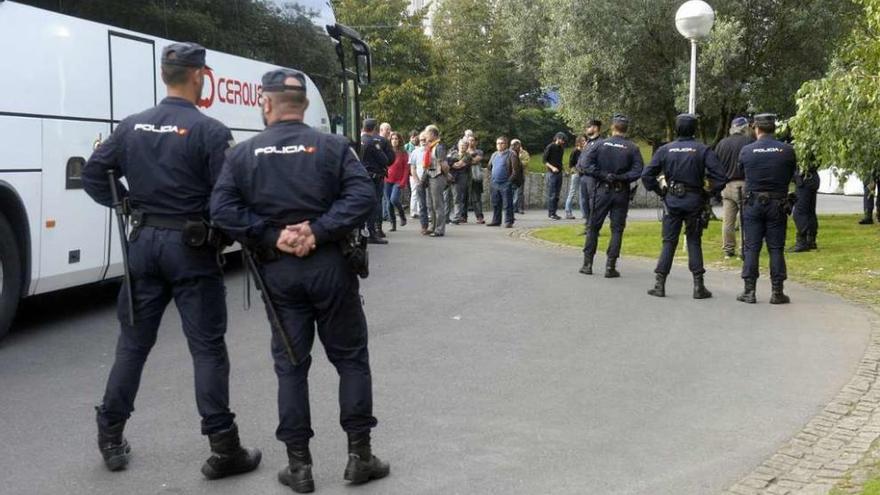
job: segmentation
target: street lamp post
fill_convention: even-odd
[[[714,24],[715,14],[711,6],[702,0],[689,0],[680,6],[675,17],[676,27],[680,34],[691,41],[690,91],[689,96],[689,113],[696,114],[696,78],[697,56],[697,42],[709,35]]]

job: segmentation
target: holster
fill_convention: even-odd
[[[360,278],[365,279],[369,276],[369,259],[367,247],[367,236],[359,229],[355,229],[344,239],[340,243],[340,247],[343,255],[351,268]]]

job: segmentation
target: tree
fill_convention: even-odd
[[[482,138],[492,138],[499,134],[509,134],[513,129],[511,118],[521,95],[529,89],[523,85],[523,79],[519,77],[517,67],[506,48],[510,41],[503,29],[499,28],[497,21],[497,10],[493,2],[482,0],[438,0],[433,19],[432,29],[439,60],[440,85],[438,102],[441,119],[447,138],[457,137],[466,129],[472,129]]]
[[[435,54],[431,43],[424,31],[425,10],[414,12],[408,12],[409,1],[401,0],[387,0],[380,2],[368,0],[333,0],[339,21],[357,29],[371,48],[373,64],[373,82],[363,90],[362,107],[365,114],[390,123],[397,130],[421,129],[437,120],[437,80]]]
[[[838,47],[834,61],[825,77],[804,83],[797,95],[797,113],[790,123],[796,147],[802,166],[810,162],[827,166],[835,165],[849,172],[855,172],[863,176],[880,173],[880,115],[880,28],[880,0],[858,0],[858,4],[864,9],[860,21],[845,40]]]
[[[653,142],[671,138],[675,114],[685,110],[690,47],[674,28],[673,19],[681,0],[619,0],[615,2],[560,0],[546,0],[551,5],[548,9],[551,34],[544,43],[542,76],[545,86],[558,85],[562,100],[562,114],[577,129],[590,116],[608,116],[615,112],[624,112],[634,119],[635,133]],[[771,110],[785,116],[794,114],[794,94],[803,82],[824,73],[833,47],[826,41],[847,31],[854,7],[850,1],[804,0],[768,0],[760,2],[743,2],[736,0],[713,1],[717,16],[716,30],[700,44],[701,55],[698,77],[698,112],[704,116],[704,137],[722,138],[732,116],[749,112]]]

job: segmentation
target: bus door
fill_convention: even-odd
[[[120,121],[129,115],[143,111],[157,104],[157,83],[155,42],[149,39],[111,31],[109,35],[110,53],[110,73],[111,83],[110,87],[111,117],[113,128]],[[123,275],[122,259],[116,219],[112,211],[108,211],[105,220],[110,231],[109,240],[109,262],[104,278],[115,278]]]

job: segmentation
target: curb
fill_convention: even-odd
[[[725,495],[825,495],[838,485],[850,479],[854,472],[864,467],[863,462],[880,436],[880,343],[880,317],[875,308],[850,301],[854,305],[868,309],[871,328],[870,341],[854,376],[825,408],[779,449],[750,473],[721,493]],[[535,238],[532,234],[535,229],[516,229],[508,235],[539,245],[559,250],[578,250],[578,248]],[[858,472],[860,484],[864,482],[865,472]]]

